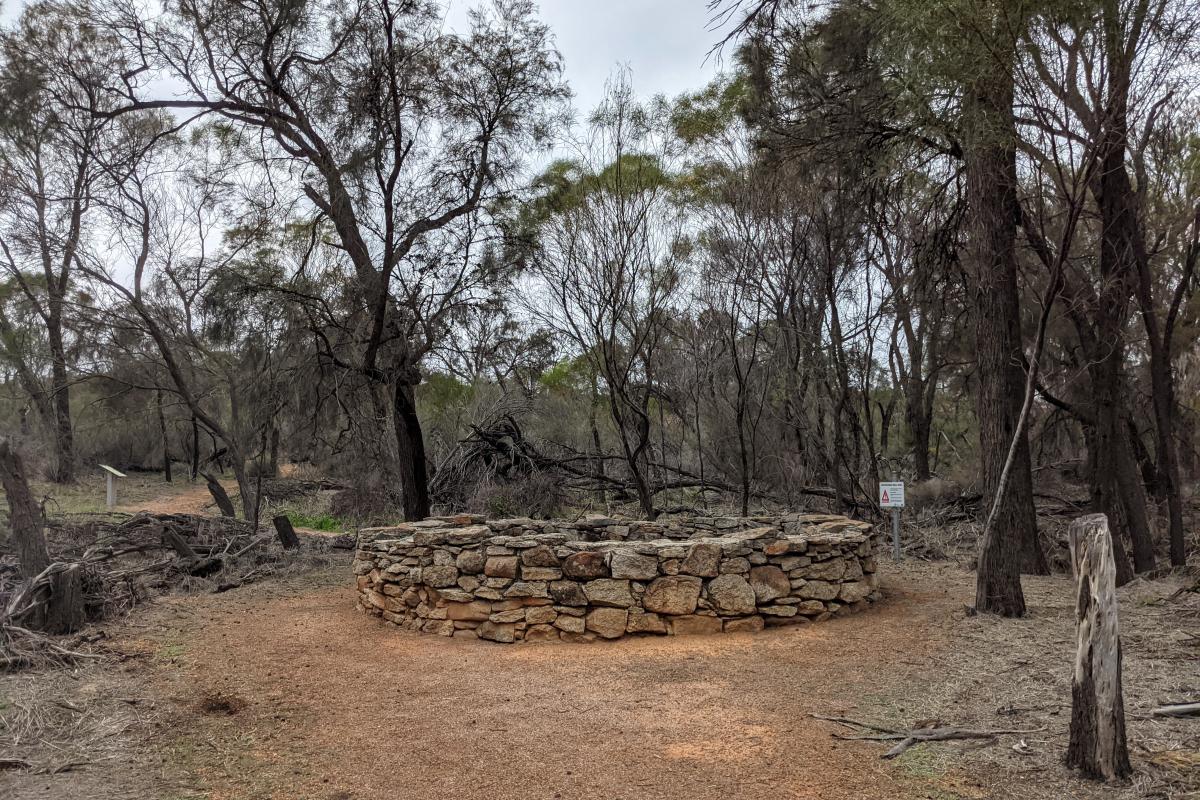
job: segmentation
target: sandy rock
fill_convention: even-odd
[[[483,572],[487,559],[485,555],[478,550],[464,550],[458,554],[456,561],[456,565],[460,572],[467,575],[476,575]]]
[[[714,608],[721,614],[736,615],[752,614],[755,610],[756,602],[755,592],[744,578],[739,575],[731,574],[722,574],[708,583],[707,590],[707,595]]]
[[[589,603],[593,605],[623,608],[627,608],[633,604],[634,600],[628,580],[609,579],[597,579],[584,584],[583,589]]]
[[[695,612],[702,585],[701,578],[681,575],[661,577],[655,580],[648,586],[642,600],[642,605],[647,611],[673,615],[687,615]]]
[[[446,607],[447,620],[476,621],[480,622],[488,620],[491,613],[491,606],[487,602],[474,601],[467,603],[448,603]]]
[[[730,633],[747,632],[755,632],[763,630],[765,626],[763,617],[756,615],[754,616],[725,620],[723,627],[724,632]]]
[[[759,603],[765,603],[788,595],[791,590],[790,584],[787,574],[777,566],[764,565],[753,567],[750,571],[749,582]]]
[[[865,600],[873,589],[864,582],[852,581],[841,584],[837,599],[846,603],[856,603]]]
[[[494,556],[487,558],[485,565],[484,572],[488,577],[511,578],[515,578],[517,574],[518,558],[515,556]]]
[[[497,624],[489,621],[483,623],[476,629],[476,633],[479,638],[502,643],[511,643],[515,641],[516,635],[516,628],[514,624]]]
[[[586,618],[586,629],[595,633],[603,638],[617,638],[624,635],[628,619],[628,613],[626,609],[610,608],[597,608],[589,613]]]
[[[584,617],[579,617],[560,615],[553,623],[554,627],[566,632],[573,633],[584,633],[586,624]]]
[[[607,554],[602,552],[590,551],[583,551],[572,555],[563,560],[562,567],[564,575],[573,578],[587,579],[604,577],[608,575]]]
[[[718,574],[718,570],[721,557],[721,550],[718,544],[699,543],[692,546],[688,554],[681,564],[679,570],[683,574],[705,577],[714,577]]]
[[[558,603],[565,606],[586,606],[588,601],[586,596],[580,584],[574,581],[560,580],[549,583],[549,592],[552,598]]]
[[[531,643],[554,641],[558,641],[559,637],[559,630],[548,624],[538,624],[528,627],[524,633],[524,641]]]
[[[531,625],[549,624],[554,622],[558,615],[551,606],[528,607],[525,614],[525,621]]]
[[[667,627],[665,621],[658,614],[646,612],[636,608],[629,608],[626,632],[633,633],[667,634]]]
[[[559,560],[552,548],[546,545],[539,545],[523,551],[520,556],[522,565],[529,567],[559,567]]]
[[[638,554],[634,552],[616,551],[611,554],[610,567],[612,577],[618,579],[653,580],[658,574],[658,559],[653,556]]]
[[[421,581],[428,586],[439,588],[455,586],[458,576],[458,572],[455,566],[431,566],[423,568]]]
[[[803,599],[832,600],[838,596],[840,589],[840,584],[817,580],[809,580],[794,593]]]

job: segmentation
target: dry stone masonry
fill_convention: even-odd
[[[836,515],[800,514],[780,517],[676,519],[656,522],[629,522],[597,517],[575,522],[516,519],[488,521],[473,515],[433,518],[403,525],[362,530],[354,565],[361,609],[410,630],[498,642],[614,639],[629,634],[696,634],[761,630],[767,626],[803,624],[862,609],[878,598],[870,525]]]

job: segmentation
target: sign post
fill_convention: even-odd
[[[107,473],[106,500],[106,506],[108,510],[112,510],[116,504],[116,491],[114,479],[116,477],[125,478],[125,474],[108,465],[100,464],[99,466]]]
[[[905,505],[904,482],[892,481],[894,482],[879,482],[879,505],[881,509],[890,509],[892,522],[893,555],[897,562],[901,560],[900,531],[900,514]]]

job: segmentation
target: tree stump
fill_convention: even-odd
[[[1116,572],[1107,516],[1094,514],[1075,520],[1069,527],[1069,539],[1072,568],[1076,583],[1077,650],[1072,685],[1072,714],[1069,745],[1066,759],[1068,766],[1079,769],[1086,776],[1107,781],[1128,776],[1132,772],[1126,741],[1121,675],[1121,653],[1115,585]]]
[[[292,549],[300,546],[300,542],[296,533],[289,519],[286,515],[280,515],[273,518],[273,524],[277,532],[278,537],[283,549]]]
[[[233,503],[228,494],[215,476],[208,472],[202,472],[203,476],[206,480],[208,490],[216,503],[222,516],[232,518],[236,518],[237,514]]]

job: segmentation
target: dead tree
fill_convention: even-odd
[[[1107,517],[1101,513],[1076,519],[1069,528],[1069,540],[1073,573],[1077,583],[1076,615],[1077,623],[1077,650],[1072,686],[1072,714],[1067,761],[1068,766],[1080,769],[1086,776],[1107,781],[1128,776],[1131,768],[1126,741],[1121,676],[1121,647],[1119,639],[1114,557]]]

